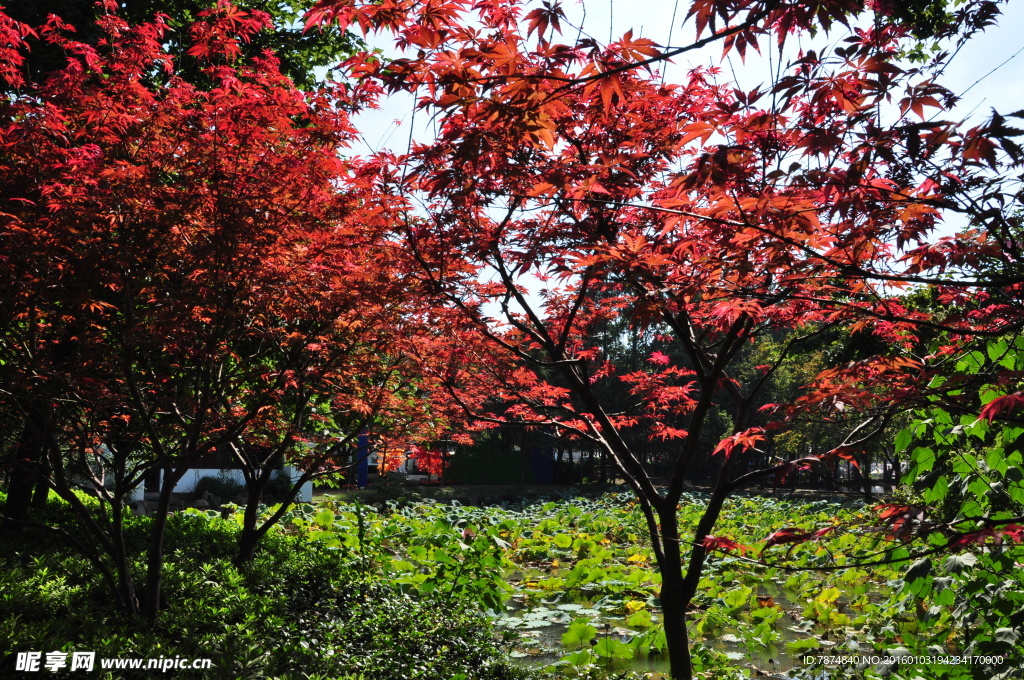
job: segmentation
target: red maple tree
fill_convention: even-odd
[[[268,17],[221,3],[194,26],[192,54],[205,61],[211,87],[201,88],[180,78],[161,45],[162,22],[130,27],[112,12],[99,23],[107,38],[95,47],[75,42],[56,17],[37,31],[72,55],[67,66],[40,84],[24,85],[17,70],[27,28],[0,16],[5,46],[1,76],[23,90],[1,102],[0,151],[5,180],[0,202],[0,353],[5,412],[21,418],[25,432],[16,463],[71,504],[98,550],[77,541],[108,580],[126,614],[156,618],[159,606],[163,537],[173,490],[186,471],[204,456],[219,453],[233,457],[245,476],[248,501],[238,553],[243,561],[288,505],[261,523],[258,511],[263,491],[283,461],[303,470],[287,500],[309,479],[345,468],[356,437],[368,429],[385,449],[440,436],[448,422],[419,397],[431,386],[415,360],[439,331],[409,269],[397,257],[372,174],[341,154],[354,133],[348,116],[377,96],[375,84],[327,85],[311,95],[301,92],[280,74],[272,54],[245,63],[236,59],[239,42],[266,26]],[[145,592],[138,594],[122,529],[131,491],[155,471],[162,475],[148,547]],[[100,497],[104,511],[97,513],[74,492],[82,484]]]
[[[981,261],[1013,262],[1012,220],[976,226],[950,238],[934,237],[943,213],[957,211],[979,218],[1009,192],[986,170],[1021,156],[1000,120],[970,128],[934,118],[956,99],[927,70],[900,61],[909,33],[880,7],[867,27],[852,29],[834,53],[801,53],[775,82],[747,92],[718,80],[715,69],[692,69],[680,83],[662,82],[657,62],[716,41],[742,55],[768,37],[781,44],[815,27],[848,26],[866,10],[860,2],[696,1],[690,8],[698,35],[688,47],[667,50],[630,32],[607,46],[585,36],[560,44],[561,10],[552,2],[530,12],[519,2],[322,0],[309,17],[310,25],[332,22],[390,34],[414,56],[388,61],[357,57],[348,62],[349,76],[417,94],[417,106],[438,121],[438,137],[399,158],[381,157],[395,167],[382,174],[394,195],[419,199],[393,205],[410,254],[443,299],[466,316],[463,352],[479,352],[481,340],[505,352],[485,370],[451,371],[448,376],[452,399],[486,420],[542,425],[595,444],[612,457],[643,508],[663,582],[661,595],[673,678],[692,677],[685,615],[711,550],[727,545],[712,532],[726,497],[754,480],[783,475],[829,458],[848,457],[882,431],[887,412],[918,400],[929,377],[922,361],[906,354],[922,328],[950,329],[960,334],[999,333],[1020,324],[1019,312],[1004,303],[950,308],[940,317],[910,308],[897,293],[916,284],[977,299],[981,288],[1019,297],[1020,276],[984,281],[970,273]],[[825,371],[796,403],[769,407],[761,394],[772,375],[794,359],[802,344],[833,327],[874,334],[889,349]],[[851,424],[847,440],[824,456],[751,467],[745,456],[810,409]],[[667,338],[642,371],[625,371],[608,360],[592,333],[612,319],[622,319]],[[717,479],[695,533],[683,537],[676,516],[684,484],[706,433],[720,439]],[[657,487],[632,442],[636,431],[676,443],[668,486]],[[785,333],[791,340],[756,376],[741,376],[733,369],[744,347]],[[991,22],[996,3],[974,2],[961,7],[958,24],[966,32]],[[633,407],[612,413],[598,386],[615,381],[632,396]],[[709,432],[709,414],[718,406],[734,414],[731,432]],[[777,534],[774,543],[817,539],[815,533]]]

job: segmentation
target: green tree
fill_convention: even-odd
[[[944,617],[956,627],[956,643],[962,653],[981,659],[970,667],[970,678],[1016,678],[1024,664],[1021,642],[1024,638],[1024,575],[1018,567],[1024,556],[1024,416],[1024,336],[1014,335],[977,343],[956,354],[936,358],[928,405],[917,410],[910,425],[897,435],[895,446],[909,455],[905,496],[890,507],[891,536],[912,547],[918,559],[908,570],[897,604],[917,620],[916,635],[923,645],[945,645],[949,629],[935,624]],[[895,644],[895,630],[880,631],[883,645]],[[948,677],[958,677],[952,669],[947,669]]]

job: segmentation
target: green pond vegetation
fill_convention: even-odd
[[[649,549],[642,516],[627,492],[596,497],[482,507],[427,501],[368,506],[329,499],[292,508],[251,563],[238,568],[231,561],[241,516],[191,510],[175,515],[169,529],[164,612],[155,628],[121,621],[101,580],[82,556],[55,537],[25,532],[0,559],[0,644],[11,658],[16,651],[95,650],[98,657],[193,656],[214,659],[213,677],[369,680],[418,679],[667,678],[658,596],[660,580]],[[979,603],[1012,616],[1022,608],[1021,548],[1010,541],[916,562],[908,574],[906,563],[858,565],[908,557],[871,524],[872,509],[864,504],[751,497],[732,498],[715,535],[734,549],[714,553],[691,615],[696,674],[708,678],[992,678],[1022,664],[1012,629],[964,624],[968,609]],[[818,540],[765,546],[767,537],[781,529],[809,532],[832,528]],[[704,499],[693,495],[680,505],[682,523],[696,523]],[[70,521],[66,508],[54,500],[47,511],[54,525]],[[143,542],[146,518],[132,519],[129,536]],[[878,663],[840,661],[875,656]],[[971,663],[953,663],[970,651]]]

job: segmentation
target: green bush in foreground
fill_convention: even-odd
[[[339,551],[272,533],[255,562],[240,568],[231,563],[237,530],[233,523],[189,514],[172,517],[168,534],[164,613],[156,627],[122,622],[102,581],[89,562],[54,535],[26,531],[0,537],[7,548],[0,559],[0,663],[0,677],[13,675],[17,651],[94,651],[99,658],[212,658],[212,671],[173,671],[174,676],[225,678],[342,678],[346,680],[515,680],[531,677],[531,673],[508,662],[489,622],[473,604],[449,597],[442,603],[429,596],[411,597],[388,583],[358,574]],[[154,671],[98,670],[88,677],[109,678],[153,677]],[[74,677],[82,673],[64,670],[46,677]],[[133,521],[140,533],[146,518]]]

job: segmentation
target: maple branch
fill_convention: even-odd
[[[821,456],[816,456],[812,459],[820,460],[843,448],[855,448],[865,445],[882,433],[888,423],[888,414],[883,414],[878,416],[873,416],[857,425],[847,436],[842,444],[832,449],[832,451]],[[792,470],[793,460],[778,465],[749,472],[734,479],[727,485],[730,493],[740,488],[752,480],[770,475]],[[879,425],[871,432],[856,440],[851,440],[858,432],[876,421],[880,421]]]
[[[732,323],[723,340],[723,347],[715,357],[713,363],[700,345],[694,345],[696,351],[702,354],[703,359],[711,364],[707,374],[699,381],[701,386],[701,395],[690,416],[690,422],[682,449],[677,457],[665,501],[675,506],[681,496],[684,485],[684,477],[689,467],[689,463],[699,444],[699,435],[703,428],[724,371],[734,352],[742,346],[741,336],[745,337],[749,319],[744,313]]]
[[[577,378],[577,392],[587,406],[589,412],[596,417],[601,427],[600,431],[588,420],[588,424],[599,439],[602,446],[623,473],[626,482],[634,491],[639,501],[646,520],[652,541],[652,549],[659,565],[664,565],[665,555],[661,538],[662,534],[655,515],[655,508],[660,512],[665,504],[666,499],[658,492],[646,469],[622,438],[618,429],[605,412],[587,381]],[[574,377],[567,374],[570,380]],[[610,441],[606,435],[612,436]]]
[[[665,306],[662,310],[662,316],[684,348],[688,355],[698,378],[702,383],[706,382],[708,373],[707,357],[699,351],[699,340],[693,335],[693,324],[684,305],[675,314]],[[681,320],[676,316],[682,316]]]
[[[560,354],[558,347],[547,332],[547,327],[530,304],[526,300],[519,287],[513,280],[508,270],[500,251],[495,247],[492,251],[497,270],[507,291],[511,292],[516,301],[533,324],[532,329],[517,321],[509,311],[507,305],[502,306],[506,317],[512,325],[532,338],[547,350],[548,354],[554,358]]]
[[[564,326],[557,345],[559,352],[564,353],[566,344],[573,329],[573,323],[586,298],[589,284],[593,271],[593,266],[588,266],[581,277],[580,289],[575,299],[572,307],[564,322]]]
[[[894,557],[894,547],[904,548],[911,545],[914,541],[913,537],[899,541],[897,546],[856,557],[854,562],[843,564],[808,566],[765,561],[763,558],[755,560],[747,557],[726,551],[731,557],[753,565],[780,569],[787,572],[812,571],[833,571],[901,563],[955,550],[962,547],[961,541],[965,538],[976,535],[980,532],[976,529],[967,531],[946,531],[945,536],[946,542],[923,551],[910,552],[904,557]],[[982,517],[962,519],[944,526],[948,527],[966,521],[975,521],[984,524],[989,530],[1004,526],[1018,524],[1024,521],[1024,515],[1006,518],[996,519]],[[891,556],[877,560],[861,561],[865,558],[887,554]],[[935,529],[942,525],[931,525],[930,528]]]
[[[988,330],[976,327],[967,328],[952,326],[921,319],[915,319],[910,322],[918,326],[929,328],[934,330],[968,336],[987,337],[996,337],[1011,332],[1015,332],[1024,328],[1024,317],[1014,322],[1007,321],[1003,326]],[[899,322],[908,322],[906,318],[891,315],[865,308],[854,302],[845,302],[840,300],[828,298],[818,298],[800,295],[793,295],[788,299],[798,301],[813,302],[824,305],[855,310],[857,313],[881,320]],[[750,297],[757,298],[756,294]]]
[[[830,565],[803,566],[791,565],[784,563],[769,562],[762,559],[754,559],[726,551],[718,551],[727,553],[731,558],[760,567],[776,568],[786,572],[802,572],[807,571],[822,572],[839,571],[854,568],[860,568],[902,563],[939,553],[949,548],[947,545],[916,553],[909,553],[904,557],[891,557],[873,561],[863,562],[856,562],[840,565],[836,564]],[[874,554],[887,554],[893,551],[880,551]],[[904,546],[910,543],[905,541]]]
[[[500,425],[510,424],[530,427],[549,425],[567,430],[600,446],[602,441],[594,437],[594,433],[588,430],[583,430],[559,420],[534,421],[523,419],[514,419],[507,416],[487,416],[470,406],[455,389],[453,385],[446,381],[442,384],[444,388],[466,415],[475,420]],[[492,372],[495,378],[500,384],[526,403],[530,403],[532,408],[537,409],[536,401],[525,396],[520,390]],[[563,407],[545,407],[549,408],[559,408],[570,415],[575,415],[570,409]]]
[[[539,333],[547,328],[526,300],[508,272],[500,253],[495,249],[492,253],[495,258],[496,266],[505,288],[504,300],[501,304],[506,320],[515,328],[534,340],[537,344],[545,348],[552,360],[545,361],[526,352],[518,346],[511,344],[491,330],[479,312],[473,309],[459,296],[447,291],[435,273],[435,269],[422,253],[410,231],[406,241],[411,245],[413,256],[432,285],[450,302],[456,305],[485,336],[507,350],[512,352],[519,358],[541,367],[561,367],[578,364],[578,359],[555,358],[564,354],[564,343],[557,345],[548,336]],[[515,298],[534,324],[534,328],[529,327],[517,320],[508,307],[508,301],[510,296]],[[509,206],[503,220],[498,228],[499,232],[509,223],[525,197],[513,196],[518,202]]]
[[[747,20],[735,26],[727,28],[682,47],[672,49],[644,60],[624,64],[589,76],[578,78],[551,78],[551,80],[565,80],[567,84],[555,90],[551,96],[555,96],[562,91],[575,85],[584,84],[638,68],[645,67],[660,61],[667,61],[674,57],[687,52],[699,49],[719,40],[752,28],[759,22],[770,14],[781,1],[773,0],[766,3],[762,11],[751,15]]]
[[[530,74],[522,73],[482,76],[460,77],[460,82],[485,84],[496,82],[501,84],[516,80],[564,83],[545,98],[544,102],[551,101],[565,91],[575,87],[637,69],[646,67],[661,61],[667,61],[684,53],[700,49],[715,42],[750,29],[766,17],[780,4],[780,0],[770,0],[761,11],[753,14],[741,23],[714,33],[705,38],[699,39],[687,45],[669,50],[649,58],[623,64],[586,76],[563,76],[551,74]],[[412,90],[421,85],[436,87],[449,85],[449,79],[434,79],[422,78],[414,80],[406,76],[403,82],[383,75],[382,80],[396,87],[403,87],[407,90]]]
[[[368,415],[359,425],[351,429],[344,439],[340,440],[320,456],[293,482],[283,501],[279,504],[277,509],[259,526],[254,529],[256,536],[262,536],[286,514],[291,508],[292,503],[304,484],[315,477],[327,475],[331,471],[318,473],[315,468],[346,446],[364,430],[370,421],[370,417]]]
[[[153,421],[154,411],[150,409],[136,381],[129,357],[124,356],[122,366],[132,399],[142,418],[144,427],[151,441],[157,455],[165,464],[169,464],[170,456],[164,446]]]
[[[859,274],[865,278],[887,281],[965,287],[983,287],[1004,286],[1024,282],[1024,276],[1016,277],[997,282],[989,280],[954,280],[905,274],[890,274],[864,269],[858,266],[836,260],[809,247],[792,238],[781,235],[771,229],[749,222],[711,216],[695,212],[620,201],[592,198],[588,201],[646,210],[688,217],[712,223],[743,228],[750,228],[783,242],[802,251],[809,256],[831,265],[844,272]]]

